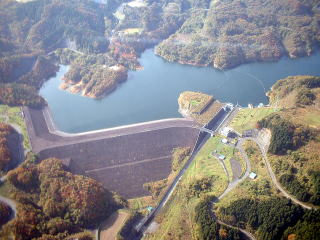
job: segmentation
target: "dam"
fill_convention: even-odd
[[[181,118],[167,119],[89,132],[76,134],[72,134],[61,132],[55,127],[48,108],[37,110],[26,107],[22,107],[33,152],[37,154],[40,160],[52,157],[61,159],[71,172],[88,176],[95,179],[100,182],[108,189],[116,192],[127,199],[144,196],[149,194],[143,187],[144,183],[156,181],[167,178],[171,170],[172,158],[172,152],[174,148],[183,147],[194,147],[197,141],[200,132],[198,124],[191,120]]]

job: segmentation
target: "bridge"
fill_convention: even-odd
[[[204,127],[199,127],[199,129],[201,132],[205,132],[210,134],[212,138],[214,136],[215,132],[211,130]]]

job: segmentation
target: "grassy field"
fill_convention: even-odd
[[[246,130],[254,128],[257,122],[258,121],[269,115],[274,112],[279,111],[275,108],[271,107],[263,107],[259,108],[247,108],[241,109],[235,117],[230,124],[230,128],[231,127],[239,133],[241,133]]]
[[[199,179],[204,177],[211,176],[213,172],[221,176],[225,176],[225,173],[223,169],[220,169],[223,171],[217,171],[221,168],[216,169],[216,165],[222,166],[219,162],[211,153],[215,150],[220,154],[221,154],[227,157],[223,160],[229,174],[230,180],[232,180],[232,171],[230,162],[231,156],[238,160],[240,159],[239,155],[237,154],[237,150],[233,147],[229,145],[223,144],[221,141],[223,138],[219,136],[214,136],[216,137],[211,138],[204,147],[199,153],[197,157],[192,166],[190,166],[190,171],[186,172],[186,176],[193,178]]]
[[[320,112],[318,111],[319,112],[314,112],[306,113],[305,120],[307,124],[310,124],[308,125],[312,127],[319,128],[320,126]]]
[[[249,178],[246,179],[242,182],[215,205],[217,208],[222,207],[226,207],[232,202],[239,199],[243,198],[264,199],[268,198],[273,195],[277,195],[277,190],[273,185],[270,178],[266,167],[263,161],[260,151],[255,143],[249,141],[245,143],[245,149],[247,153],[250,160],[252,169],[251,170],[257,174],[257,178],[253,180]]]
[[[147,207],[150,206],[154,207],[156,203],[155,202],[153,198],[152,200],[152,196],[146,196],[144,197],[143,197],[131,199],[128,200],[129,206],[130,209],[138,211],[142,213],[143,214],[147,214],[148,212]]]
[[[289,109],[285,111],[281,111],[280,114],[283,118],[287,119],[293,123],[295,124],[299,124],[307,126],[311,128],[318,129],[320,129],[320,107],[316,107],[316,105],[314,106],[306,106],[302,108],[295,108]]]
[[[295,174],[294,174],[297,179],[301,185],[305,187],[305,189],[311,189],[312,183],[312,178],[308,171],[320,171],[320,166],[319,162],[320,150],[318,141],[311,141],[300,148],[285,155],[277,156],[279,155],[268,154],[268,160],[270,161],[273,171],[279,180],[282,174],[292,174],[292,169],[294,169]]]
[[[193,227],[194,208],[201,198],[188,196],[188,191],[190,184],[196,180],[208,177],[214,176],[215,180],[213,183],[213,188],[207,194],[218,196],[224,191],[228,184],[228,180],[223,168],[217,159],[211,156],[211,152],[216,149],[224,153],[228,156],[232,154],[232,148],[224,146],[221,142],[221,137],[212,137],[208,141],[198,154],[189,168],[186,172],[174,193],[159,215],[156,217],[156,221],[160,224],[159,228],[155,233],[147,235],[146,239],[155,239],[159,240],[164,239],[192,239],[193,231],[194,225]]]
[[[0,122],[4,122],[9,124],[11,125],[19,131],[20,131],[23,136],[23,143],[24,149],[28,151],[31,149],[30,146],[29,139],[27,133],[25,122],[22,116],[22,113],[20,107],[10,107],[6,105],[0,105]]]
[[[9,183],[8,182],[8,181],[3,182],[5,183],[0,183],[0,195],[4,197],[10,198],[10,192],[12,189],[13,188],[11,184]]]

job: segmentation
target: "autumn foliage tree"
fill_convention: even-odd
[[[73,174],[65,170],[64,166],[60,160],[54,158],[45,160],[38,164],[29,164],[26,166],[22,166],[8,173],[8,181],[15,187],[11,197],[15,199],[18,203],[18,215],[13,221],[6,225],[7,231],[13,233],[17,239],[56,239],[58,240],[67,239],[74,234],[80,239],[91,239],[87,233],[82,233],[85,229],[97,227],[100,222],[105,219],[115,210],[121,206],[121,204],[112,193],[108,191],[99,183],[92,179],[82,176]]]
[[[4,224],[9,220],[12,213],[12,211],[10,207],[4,203],[0,201],[0,229],[3,224]]]
[[[18,84],[12,83],[14,84],[4,84],[0,85],[0,104],[6,104],[12,106],[17,106],[22,105],[29,106],[35,108],[39,108],[45,105],[45,101],[42,97],[38,95],[37,90],[33,87],[23,84]]]
[[[0,171],[3,171],[11,160],[11,154],[9,150],[8,145],[7,139],[8,135],[9,135],[14,132],[13,128],[9,125],[2,123],[0,123]]]

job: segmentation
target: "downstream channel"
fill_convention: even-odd
[[[148,49],[141,55],[140,62],[144,68],[143,70],[129,72],[128,80],[122,84],[113,92],[100,100],[92,99],[60,90],[61,77],[66,73],[68,67],[62,65],[56,76],[45,83],[40,93],[47,101],[51,110],[56,126],[62,131],[73,133],[88,131],[166,118],[181,117],[178,111],[177,99],[180,93],[187,90],[192,91],[200,91],[212,95],[221,101],[236,103],[246,107],[249,102],[255,105],[262,103],[267,104],[268,100],[265,94],[276,81],[290,75],[315,75],[320,76],[320,53],[307,57],[293,60],[284,57],[279,62],[246,64],[227,71],[222,71],[209,67],[194,67],[167,62],[154,54],[152,49]]]

